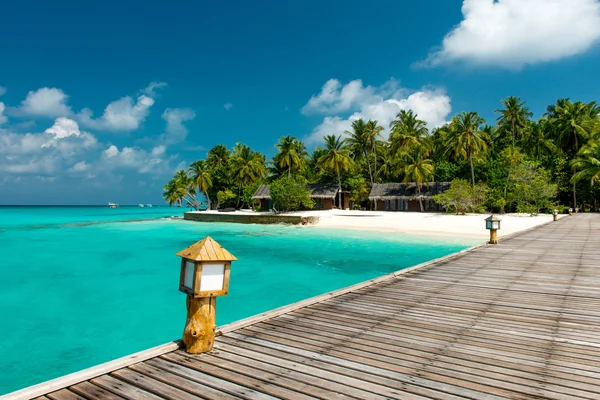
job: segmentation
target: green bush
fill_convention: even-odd
[[[280,212],[285,212],[306,209],[310,209],[314,207],[315,203],[310,196],[311,192],[308,188],[304,179],[296,177],[290,177],[284,176],[272,182],[269,186],[274,209]]]
[[[487,186],[484,184],[478,184],[473,187],[468,181],[461,179],[456,179],[451,182],[450,187],[447,191],[440,195],[433,196],[433,200],[438,204],[442,205],[449,212],[453,212],[457,214],[464,214],[468,212],[481,212],[485,211],[484,202],[487,190]]]

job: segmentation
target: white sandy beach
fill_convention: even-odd
[[[480,214],[458,215],[434,213],[400,212],[352,211],[332,210],[334,211],[311,211],[302,213],[302,215],[321,217],[316,228],[347,228],[420,233],[425,234],[456,235],[487,238],[490,232],[485,229],[484,219],[490,214]],[[498,232],[500,237],[552,221],[552,215],[543,215],[533,216],[522,214],[508,214],[498,216],[502,219],[501,228]],[[562,215],[558,217],[566,217]]]

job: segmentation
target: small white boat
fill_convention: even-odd
[[[138,204],[138,207],[143,208],[144,206],[144,204]]]
[[[109,202],[108,205],[109,208],[118,208],[119,206],[119,205],[115,203]]]
[[[150,204],[146,204],[145,207],[151,208],[154,207]]]

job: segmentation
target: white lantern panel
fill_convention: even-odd
[[[499,229],[499,222],[495,221],[493,223],[493,229]]]
[[[185,265],[184,286],[188,288],[189,289],[193,290],[194,286],[193,287],[194,279],[195,267],[195,263],[188,261],[186,261]]]
[[[202,268],[202,275],[201,280],[200,291],[218,291],[223,290],[225,268],[225,264],[221,263],[203,263]]]

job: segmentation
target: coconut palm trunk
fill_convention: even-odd
[[[423,214],[424,210],[424,209],[422,201],[421,190],[420,186],[421,186],[418,182],[417,185],[417,191],[419,199],[420,209],[420,210]]]
[[[472,154],[469,154],[471,170],[472,174],[472,185],[475,186],[475,181],[474,168]]]
[[[577,206],[576,186],[576,182],[573,182],[573,196],[574,204],[573,208],[575,209]],[[577,173],[576,172],[576,170],[574,167],[573,169],[573,174]]]
[[[373,185],[376,180],[377,170],[377,153],[375,145],[373,148],[374,154],[374,174],[372,184]]]
[[[370,178],[371,184],[372,186],[374,181],[373,177],[373,173],[371,167],[370,161],[366,149],[365,149],[363,153],[364,153],[366,161],[368,166]],[[341,188],[340,189],[341,191]]]
[[[210,210],[211,208],[211,201],[209,196],[207,190],[205,190],[203,191],[206,198],[207,204],[207,209]]]
[[[341,211],[342,208],[342,193],[341,178],[341,174],[339,170],[338,173],[338,188],[339,186],[338,195],[338,206]]]

